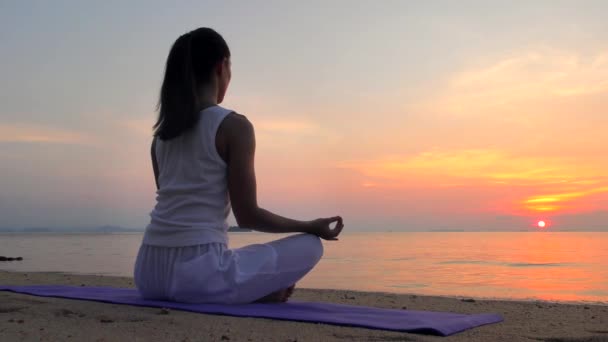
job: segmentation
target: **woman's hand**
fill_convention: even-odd
[[[311,221],[310,222],[311,228],[309,233],[316,235],[325,240],[338,240],[337,237],[341,232],[344,226],[342,218],[339,216],[328,218],[321,218]],[[331,228],[330,225],[335,222],[336,222],[335,228]]]

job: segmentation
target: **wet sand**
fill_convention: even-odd
[[[498,313],[503,315],[505,322],[483,326],[448,337],[440,337],[317,324],[199,314],[179,311],[109,304],[95,302],[30,296],[0,291],[0,341],[299,341],[523,341],[608,341],[608,305],[564,304],[534,301],[530,302],[487,300],[423,296],[416,295],[313,289],[296,289],[293,299],[308,301],[322,301],[389,308],[441,311],[461,313]],[[60,284],[82,286],[134,287],[132,278],[54,273],[25,273],[0,271],[0,285]]]

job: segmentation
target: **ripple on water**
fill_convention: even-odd
[[[420,283],[411,283],[409,284],[397,284],[389,285],[386,287],[395,288],[422,288],[430,286],[428,284]]]
[[[450,260],[446,261],[442,261],[437,263],[440,264],[483,264],[492,265],[501,264],[498,262],[491,261],[473,260]]]
[[[505,265],[511,267],[559,267],[570,266],[573,264],[567,263],[509,263]]]
[[[502,266],[518,268],[535,267],[559,267],[576,266],[572,263],[550,263],[532,263],[520,262],[522,263],[514,262],[485,261],[481,260],[449,260],[447,261],[438,262],[438,264],[442,264],[446,265],[453,264],[460,264],[467,265],[465,264],[482,265],[487,265]]]
[[[597,289],[591,289],[587,290],[579,291],[576,292],[582,295],[600,296],[608,298],[608,292],[607,290]],[[608,304],[608,300],[606,303]]]

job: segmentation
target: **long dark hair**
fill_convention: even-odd
[[[162,140],[168,140],[178,136],[193,127],[198,122],[197,94],[200,87],[210,81],[214,67],[225,58],[230,57],[230,52],[227,44],[220,34],[209,28],[199,28],[179,37],[174,43],[167,58],[165,72],[157,107],[159,114],[158,119],[154,126],[154,135]]]

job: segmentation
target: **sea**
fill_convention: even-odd
[[[338,241],[324,241],[324,256],[318,265],[297,286],[308,288],[337,289],[492,299],[525,300],[539,300],[563,302],[608,304],[608,232],[538,232],[344,232]],[[58,272],[132,277],[134,263],[143,233],[111,233],[103,234],[81,233],[2,233],[0,237],[0,255],[11,257],[22,256],[24,261],[0,262],[0,270],[30,272]],[[229,233],[231,249],[281,238],[281,235],[248,232],[244,233]]]

